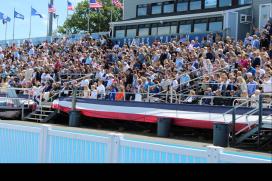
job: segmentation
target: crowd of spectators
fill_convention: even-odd
[[[203,104],[208,104],[212,101],[214,105],[231,105],[234,100],[226,98],[257,98],[260,93],[272,93],[272,18],[264,28],[255,32],[246,34],[245,40],[235,41],[229,37],[224,38],[217,34],[209,34],[201,40],[194,40],[174,39],[167,43],[156,41],[150,46],[134,41],[121,47],[103,35],[98,41],[87,36],[75,42],[68,38],[61,38],[51,43],[45,42],[35,46],[30,41],[26,41],[20,46],[13,45],[6,48],[0,48],[0,75],[1,89],[9,87],[17,88],[29,88],[34,96],[43,94],[43,98],[48,100],[48,98],[61,93],[62,96],[70,96],[74,87],[78,85],[82,97],[93,99],[105,99],[113,101],[128,100],[143,100],[148,95],[158,95],[162,92],[169,96],[169,91],[181,97],[180,101],[186,103],[199,102],[198,96],[217,96],[213,99],[203,99]],[[78,80],[79,75],[89,75]]]

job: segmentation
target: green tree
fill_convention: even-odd
[[[88,16],[89,18],[89,32],[91,33],[96,32],[100,32],[109,31],[111,18],[113,22],[121,20],[122,14],[122,10],[117,8],[116,7],[112,5],[111,0],[102,0],[103,4],[103,8],[101,8],[98,10],[93,9],[89,9],[89,5],[88,0],[84,0],[86,1],[81,2],[75,7],[75,11],[73,15],[72,15],[65,21],[63,26],[58,27],[58,32],[64,34],[66,33],[73,34],[79,33],[81,31],[88,31]]]

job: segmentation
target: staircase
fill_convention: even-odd
[[[39,105],[38,105],[37,109],[25,117],[24,120],[28,120],[33,121],[33,120],[41,123],[46,123],[50,121],[52,119],[57,115],[57,112],[51,108],[52,104],[53,103],[43,102]]]
[[[272,127],[271,123],[272,119],[272,114],[265,116],[263,115],[263,111],[262,96],[260,96],[258,108],[252,110],[247,112],[242,115],[236,115],[236,111],[241,105],[236,106],[224,114],[224,115],[228,113],[232,112],[232,125],[231,123],[232,129],[230,138],[231,140],[231,146],[236,147],[243,147],[262,148],[272,143]],[[236,132],[235,128],[236,122],[239,118],[244,117],[247,121],[248,125],[240,131]],[[258,114],[258,119],[253,121],[249,121],[249,118],[253,116],[257,116]]]

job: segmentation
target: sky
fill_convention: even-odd
[[[0,0],[0,11],[11,18],[11,22],[8,22],[7,27],[7,40],[12,39],[13,37],[13,32],[14,8],[19,13],[24,15],[25,20],[17,19],[16,17],[15,24],[15,39],[23,39],[29,37],[30,23],[30,19],[31,5],[35,9],[40,13],[46,16],[42,19],[38,16],[32,16],[32,20],[31,38],[38,37],[43,37],[47,35],[48,19],[48,6],[49,0]],[[54,0],[54,4],[56,9],[59,16],[58,22],[59,26],[63,25],[63,24],[67,17],[67,0]],[[0,40],[5,40],[5,26],[0,21]],[[75,7],[77,3],[84,0],[70,0]],[[57,21],[55,18],[53,25],[53,32],[57,27]],[[69,15],[73,13],[72,11],[69,11]]]

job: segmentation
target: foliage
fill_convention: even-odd
[[[73,34],[79,33],[83,31],[85,32],[88,31],[88,16],[89,18],[89,31],[90,33],[97,32],[102,32],[109,31],[110,27],[109,23],[111,22],[111,18],[112,17],[112,22],[121,20],[122,14],[122,10],[117,8],[116,7],[112,5],[111,0],[102,0],[103,4],[103,8],[102,8],[98,10],[93,9],[89,9],[89,5],[88,0],[85,0],[85,1],[78,3],[73,14],[67,18],[67,19],[64,23],[64,25],[59,27],[58,30],[59,33],[64,34],[66,33]],[[111,12],[112,12],[112,16],[111,16]]]

